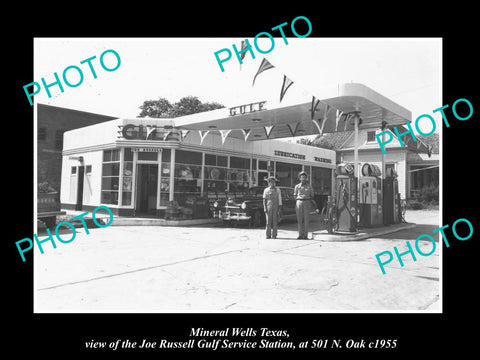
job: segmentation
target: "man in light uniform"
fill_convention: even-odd
[[[299,178],[301,182],[295,186],[294,191],[294,196],[296,200],[296,212],[298,225],[298,229],[299,235],[296,239],[308,239],[309,224],[310,204],[313,199],[314,193],[313,189],[307,182],[307,173],[303,171],[299,173]]]
[[[281,191],[276,186],[276,179],[272,176],[267,179],[269,186],[264,190],[263,194],[263,198],[264,210],[266,218],[266,237],[267,239],[271,238],[276,239],[277,235],[278,216],[282,205]]]

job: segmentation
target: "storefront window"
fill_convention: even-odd
[[[120,170],[120,149],[116,149],[112,150],[104,150],[103,154],[102,175],[101,198],[101,203],[106,204],[111,204],[118,205],[119,184]]]
[[[411,173],[411,181],[410,196],[416,199],[421,192],[423,188],[428,188],[433,189],[438,188],[439,184],[439,167],[433,168],[427,165],[419,166],[412,165],[410,175]],[[428,191],[431,192],[432,190]]]
[[[316,167],[312,167],[311,184],[314,190],[315,195],[331,195],[331,180],[332,170],[330,169]]]
[[[210,166],[228,167],[228,158],[227,156],[223,156],[210,154],[205,154],[205,165]]]
[[[124,159],[122,187],[122,205],[131,205],[132,195],[132,187],[133,165],[133,154],[130,148],[126,148],[124,151]]]
[[[201,181],[202,159],[202,153],[181,150],[177,150],[175,155],[174,190],[174,198],[178,203],[179,205],[183,206],[188,198],[194,196],[201,196]]]
[[[288,163],[276,162],[276,177],[279,181],[277,183],[278,186],[294,187],[298,182],[298,175],[302,170],[302,166],[298,164],[292,164]]]
[[[204,190],[209,198],[215,199],[222,198],[226,196],[225,192],[227,189],[228,156],[224,156],[209,154],[205,154],[204,181]]]
[[[132,197],[132,187],[133,165],[133,153],[130,148],[124,148],[124,159],[122,187],[122,205],[131,205]]]
[[[171,149],[163,149],[161,156],[162,158],[160,185],[160,206],[167,206],[169,201],[170,181],[170,171]]]
[[[228,175],[229,192],[237,195],[245,193],[249,189],[251,180],[250,175],[250,159],[231,156],[230,159],[230,168],[227,173]]]

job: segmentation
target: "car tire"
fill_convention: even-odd
[[[44,222],[47,228],[49,229],[53,229],[55,227],[56,223],[56,217],[46,217],[45,219],[44,217]]]

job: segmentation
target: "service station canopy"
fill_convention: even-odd
[[[180,129],[215,132],[231,130],[227,136],[243,139],[249,134],[245,140],[253,141],[296,136],[302,136],[353,130],[355,116],[359,116],[358,129],[375,129],[382,128],[382,121],[386,127],[405,125],[407,121],[411,121],[411,112],[408,110],[362,84],[354,83],[347,83],[338,86],[338,91],[330,97],[319,99],[314,98],[311,102],[273,108],[269,108],[266,102],[247,104],[231,108],[226,108],[174,118],[175,126]]]

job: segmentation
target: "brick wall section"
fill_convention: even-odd
[[[49,185],[60,192],[63,139],[63,132],[107,121],[117,118],[111,116],[101,115],[64,108],[41,104],[37,104],[37,119],[38,123],[37,132],[37,170],[38,184],[48,180]]]

